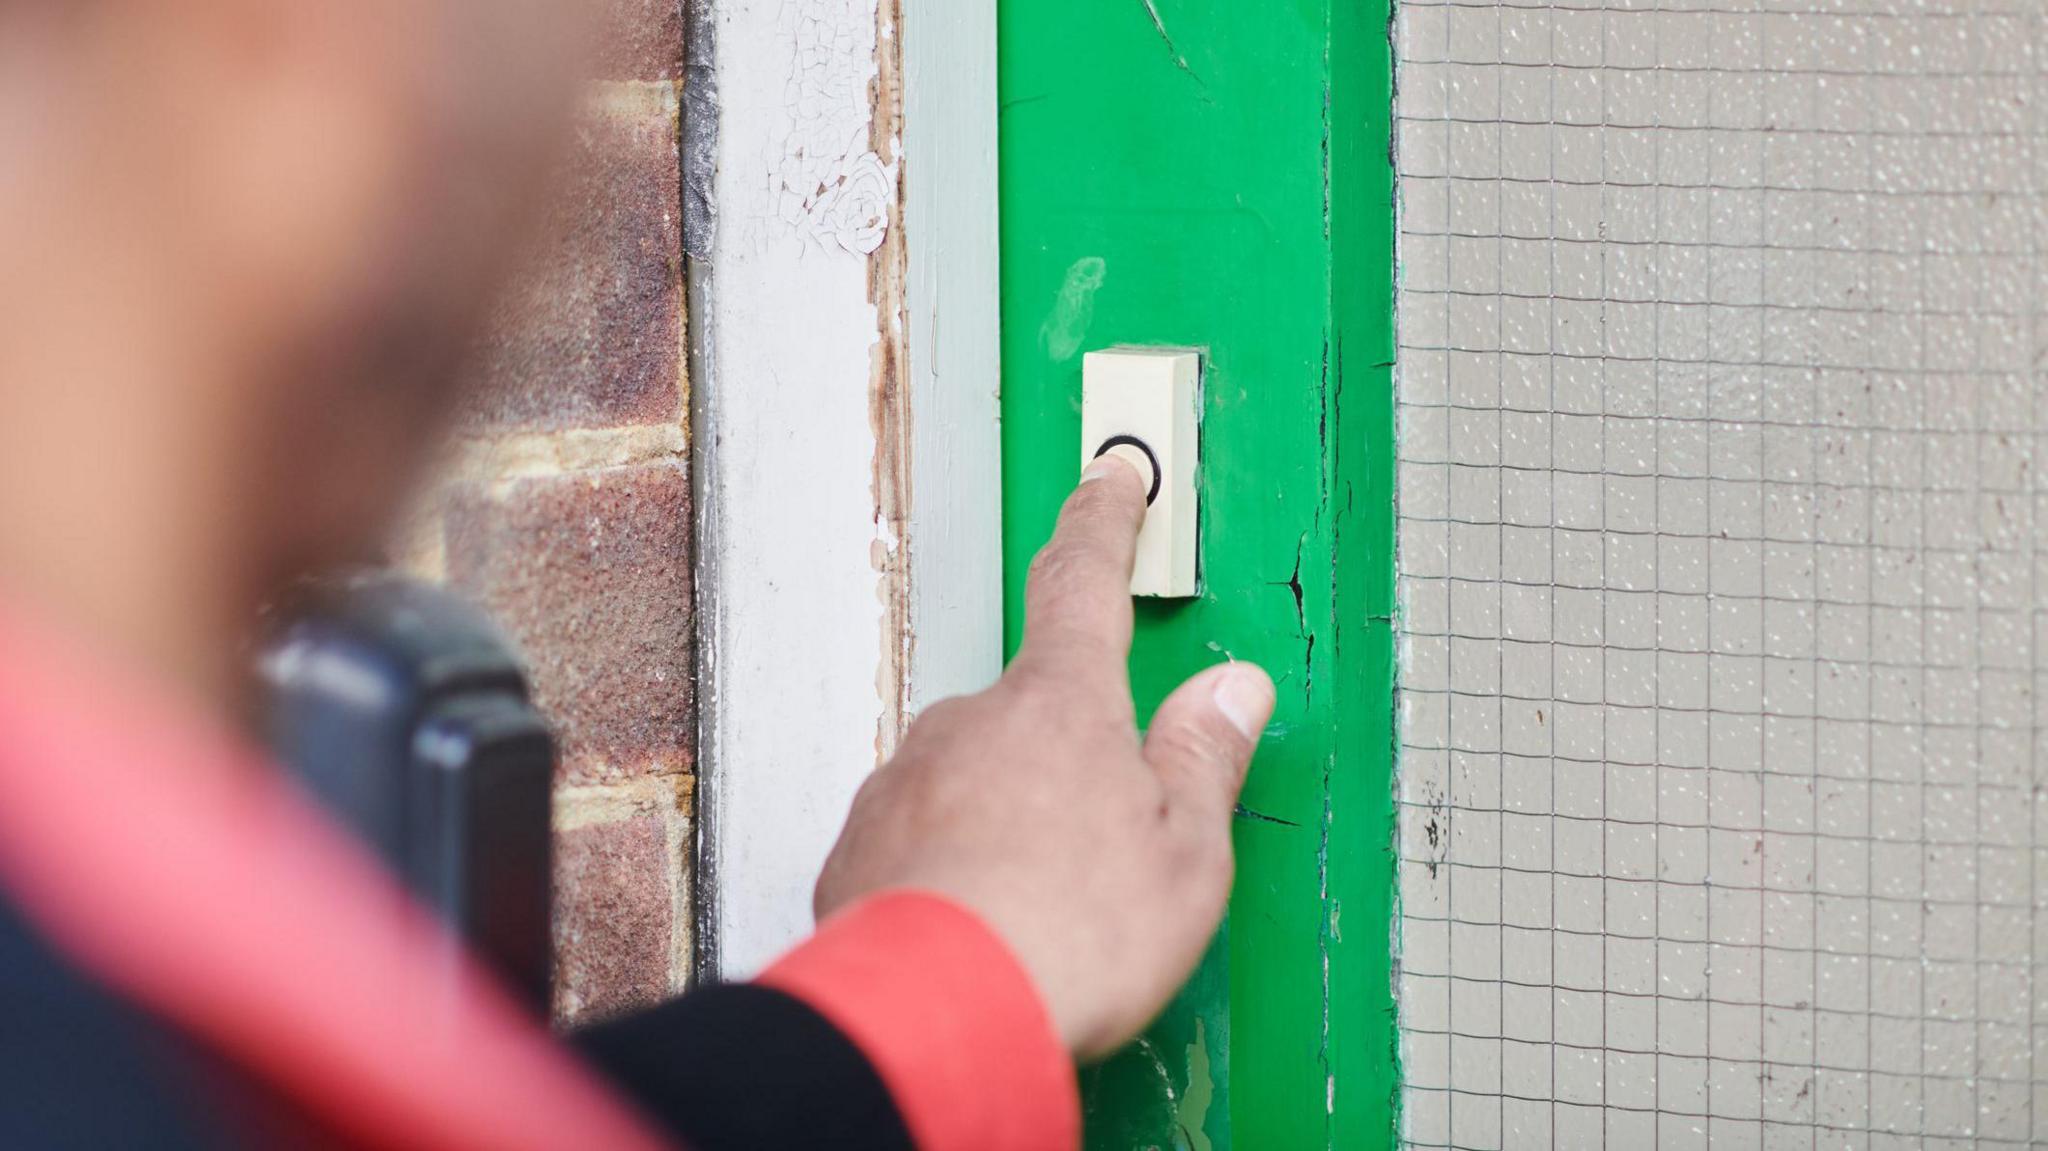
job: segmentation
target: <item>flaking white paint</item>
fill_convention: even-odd
[[[873,0],[781,4],[744,1],[718,5],[715,72],[719,101],[710,282],[699,290],[701,422],[697,426],[705,616],[700,625],[706,954],[712,975],[744,977],[810,930],[810,888],[856,790],[907,709],[988,684],[1001,670],[994,4],[906,0],[903,11],[904,137],[878,149],[878,26],[888,53],[895,30]],[[909,436],[877,443],[878,371],[892,371],[885,347],[900,346],[908,411],[891,411],[885,423]],[[905,168],[904,221],[891,218]],[[907,593],[907,618],[890,609]],[[884,247],[900,224],[903,244]]]
[[[874,115],[870,86],[877,76],[876,50],[877,6],[874,0],[826,0],[781,5],[770,51],[783,61],[780,71],[786,78],[770,173],[776,213],[783,222],[826,247],[864,256],[877,252],[884,240],[896,195],[896,163],[870,149]]]
[[[710,280],[698,299],[704,378],[698,441],[704,578],[712,584],[700,624],[705,878],[708,967],[722,977],[749,975],[811,928],[811,885],[859,783],[873,767],[874,734],[882,708],[874,687],[883,623],[870,553],[878,537],[871,482],[875,440],[870,421],[871,358],[880,333],[866,258],[886,236],[895,171],[870,150],[876,9],[872,0],[803,3],[731,0],[713,7],[718,113]]]

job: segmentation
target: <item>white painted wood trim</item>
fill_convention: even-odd
[[[906,698],[912,713],[940,698],[979,690],[995,680],[1002,667],[1002,566],[1001,537],[997,42],[995,0],[903,0],[904,113],[908,344],[912,409],[912,446],[909,530],[911,644]]]
[[[714,140],[689,127],[692,157],[710,158],[708,255],[692,262],[693,446],[699,505],[699,974],[744,978],[811,929],[810,890],[855,791],[910,712],[931,699],[983,686],[999,672],[1001,634],[996,315],[995,56],[993,0],[907,0],[922,30],[903,38],[904,112],[915,126],[893,140],[894,0],[709,0],[693,32],[692,109],[714,120]],[[905,150],[914,175],[899,201],[898,178]]]
[[[869,293],[869,257],[883,242],[896,196],[894,163],[869,146],[877,29],[874,0],[717,0],[709,6],[716,102],[709,269],[694,298],[701,361],[693,435],[700,499],[700,926],[705,975],[746,977],[811,928],[811,886],[856,788],[873,766],[883,619],[873,555],[878,533],[872,489],[871,361],[881,330]]]

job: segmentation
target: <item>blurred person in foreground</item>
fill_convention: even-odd
[[[1191,679],[1138,735],[1124,669],[1132,622],[1126,587],[1145,488],[1129,464],[1106,458],[1084,475],[1031,575],[1026,643],[998,686],[930,709],[861,793],[816,889],[819,931],[752,983],[718,987],[557,1040],[479,978],[447,981],[432,921],[271,770],[239,731],[252,704],[244,665],[259,611],[308,574],[373,556],[456,396],[457,359],[532,207],[514,194],[537,183],[572,102],[574,68],[556,57],[558,0],[0,0],[0,696],[0,1147],[760,1148],[770,1146],[1062,1149],[1080,1138],[1073,1060],[1100,1056],[1137,1033],[1190,971],[1222,913],[1231,879],[1230,812],[1274,692],[1257,668],[1224,665]]]

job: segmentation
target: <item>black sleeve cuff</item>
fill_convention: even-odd
[[[781,992],[744,983],[711,987],[650,1010],[592,1026],[571,1039],[592,1066],[650,1117],[693,1151],[773,1151],[816,1148],[840,1151],[915,1151],[907,1127],[878,1074],[856,1046],[807,1004]]]

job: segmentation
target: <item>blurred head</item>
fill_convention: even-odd
[[[193,596],[212,595],[218,612],[245,610],[304,572],[369,555],[438,435],[480,309],[511,258],[574,93],[570,37],[552,22],[578,5],[541,0],[0,0],[0,268],[0,460],[0,590],[76,600],[88,614],[135,615],[135,566],[154,569],[156,612],[198,611]]]

